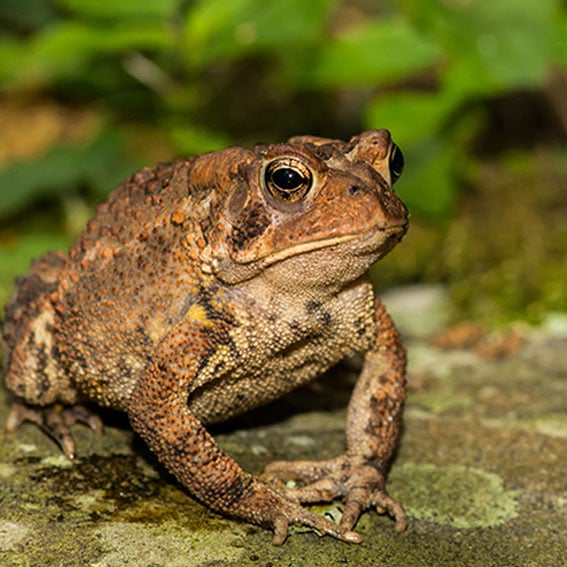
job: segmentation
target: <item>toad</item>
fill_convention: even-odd
[[[390,251],[404,237],[408,221],[407,209],[391,188],[403,169],[403,156],[385,129],[364,132],[347,142],[310,136],[293,137],[286,143],[245,148],[235,147],[142,169],[122,183],[100,207],[68,254],[49,252],[34,262],[27,276],[18,279],[14,294],[6,309],[3,331],[5,379],[16,398],[5,427],[10,433],[28,419],[48,432],[71,459],[77,454],[69,426],[80,421],[99,431],[102,422],[84,403],[91,402],[126,412],[132,426],[169,471],[199,500],[218,512],[273,530],[275,545],[284,542],[290,525],[303,525],[346,542],[362,541],[354,527],[361,513],[369,508],[391,515],[399,532],[408,522],[402,506],[385,492],[385,476],[399,435],[405,395],[405,352],[393,322],[372,289],[368,274],[370,266]],[[365,359],[348,408],[345,454],[325,461],[277,462],[270,464],[261,478],[246,472],[216,443],[205,427],[275,399],[309,381],[353,353],[361,353]],[[344,512],[339,524],[310,511],[305,504],[343,498]],[[289,479],[298,482],[297,488],[285,487]]]

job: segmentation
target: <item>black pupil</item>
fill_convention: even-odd
[[[402,173],[404,166],[404,158],[402,153],[398,146],[394,145],[391,152],[389,162],[390,172],[392,180],[392,184],[398,180]]]
[[[294,191],[301,187],[305,181],[304,177],[294,169],[286,167],[281,167],[272,172],[271,177],[274,184],[280,189],[286,191]]]

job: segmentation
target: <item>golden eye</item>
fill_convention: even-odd
[[[294,158],[287,157],[285,158],[279,158],[271,162],[266,166],[264,174],[264,183],[270,195],[286,203],[293,203],[297,202],[305,197],[311,188],[313,181],[313,177],[309,168],[302,162]]]

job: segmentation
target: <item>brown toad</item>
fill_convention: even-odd
[[[400,532],[408,523],[402,507],[385,492],[385,476],[400,429],[405,393],[405,353],[394,325],[373,291],[367,275],[369,267],[401,240],[407,228],[407,210],[390,187],[402,171],[402,157],[386,130],[368,131],[346,142],[309,136],[295,137],[284,144],[255,146],[252,150],[236,147],[141,170],[116,189],[66,255],[51,251],[34,262],[28,275],[18,280],[16,292],[7,306],[3,332],[6,382],[18,399],[9,416],[6,429],[13,432],[23,420],[34,421],[51,434],[70,458],[75,456],[75,445],[67,427],[80,420],[99,430],[100,420],[79,403],[90,400],[126,412],[133,427],[168,469],[194,496],[215,510],[274,530],[274,544],[284,542],[289,524],[305,525],[344,541],[357,542],[362,538],[352,530],[360,514],[369,507],[392,515]],[[326,462],[271,463],[263,480],[243,471],[214,441],[203,424],[221,421],[276,398],[321,374],[347,355],[362,352],[365,361],[348,409],[346,454]],[[339,526],[300,505],[339,498],[346,500]],[[296,479],[304,485],[296,489],[285,489],[277,480]]]

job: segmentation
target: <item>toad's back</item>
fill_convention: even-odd
[[[158,342],[169,327],[179,319],[200,283],[196,275],[197,224],[186,211],[195,210],[196,202],[189,189],[188,176],[192,160],[179,160],[139,171],[126,180],[98,210],[67,255],[52,251],[35,261],[29,273],[18,280],[16,295],[7,307],[4,331],[6,376],[11,389],[38,403],[49,404],[57,400],[73,404],[77,398],[75,387],[78,381],[89,397],[105,405],[124,410],[128,394]]]

